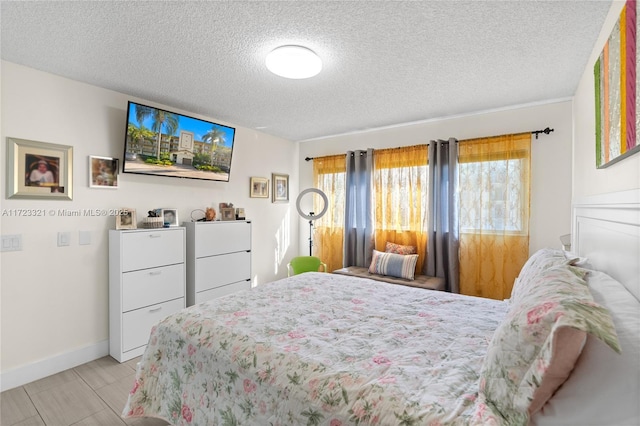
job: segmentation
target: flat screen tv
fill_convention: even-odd
[[[127,173],[228,182],[230,173],[235,133],[234,128],[130,101],[128,103],[123,166],[123,172]]]

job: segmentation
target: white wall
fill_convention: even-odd
[[[509,109],[438,120],[333,137],[317,141],[301,142],[300,147],[300,190],[312,186],[313,167],[311,162],[304,161],[304,157],[311,157],[344,153],[348,150],[405,146],[428,143],[431,139],[447,139],[454,136],[458,140],[543,129],[548,126],[555,130],[548,135],[541,134],[538,139],[532,138],[532,179],[530,233],[530,252],[546,247],[560,247],[559,235],[570,233],[572,115],[571,100],[547,104]],[[307,254],[308,223],[301,221],[299,246],[302,254]]]
[[[612,5],[579,84],[573,100],[574,116],[574,132],[573,149],[574,153],[573,190],[573,199],[577,200],[587,196],[640,188],[640,154],[637,153],[604,169],[596,169],[595,150],[595,104],[593,67],[620,14],[625,1],[615,1]],[[636,136],[640,136],[640,128]],[[640,114],[640,110],[635,113]]]
[[[246,217],[253,222],[252,240],[253,244],[252,269],[254,285],[286,276],[286,264],[293,255],[297,255],[298,229],[294,203],[274,204],[269,199],[249,198],[249,182],[251,175],[270,178],[272,172],[290,174],[290,195],[298,192],[298,144],[228,123],[223,123],[237,128],[229,183],[120,174],[118,190],[88,188],[88,155],[123,157],[127,100],[154,103],[2,61],[0,165],[1,206],[0,227],[2,234],[21,234],[23,251],[1,253],[1,365],[3,389],[38,371],[51,374],[51,368],[67,369],[75,354],[78,363],[88,361],[81,358],[104,355],[108,333],[108,266],[107,231],[115,227],[114,217],[11,217],[7,212],[16,209],[93,209],[131,207],[137,210],[139,221],[153,207],[177,207],[181,221],[189,220],[191,211],[227,201],[245,209]],[[12,137],[73,146],[73,201],[7,200],[5,187],[6,137]],[[57,233],[61,231],[70,231],[72,238],[70,247],[57,247]],[[90,231],[91,245],[78,245],[78,231]],[[196,114],[175,109],[168,105],[155,105],[191,115]],[[212,121],[221,121],[210,117],[199,117]]]

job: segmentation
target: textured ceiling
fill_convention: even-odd
[[[36,1],[1,1],[1,59],[249,128],[295,141],[517,105],[572,97],[612,2],[608,1],[424,1],[294,2],[280,1],[232,2],[183,1],[177,2],[108,1],[34,2]],[[269,73],[263,65],[267,52],[282,44],[301,44],[313,50],[323,59],[323,71],[316,77],[304,80],[287,80]]]

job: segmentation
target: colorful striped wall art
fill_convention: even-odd
[[[638,78],[640,73],[637,72],[638,46],[637,38],[638,30],[638,0],[627,0],[618,20],[594,66],[596,129],[596,168],[605,168],[640,150],[640,143],[638,138],[640,131],[640,122],[636,114],[640,109],[637,89],[640,85]]]

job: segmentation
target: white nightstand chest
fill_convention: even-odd
[[[127,230],[109,230],[109,329],[110,355],[118,361],[123,362],[142,354],[148,342],[150,331],[153,325],[163,318],[184,308],[186,303],[185,292],[185,229],[181,227],[172,228]]]
[[[251,288],[251,221],[214,221],[212,222],[186,222],[182,225],[187,228],[187,306],[206,301],[242,290]]]

